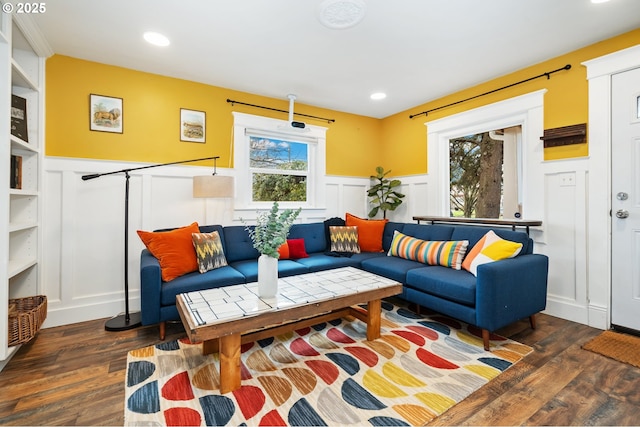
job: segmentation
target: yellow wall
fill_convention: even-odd
[[[588,83],[586,79],[586,68],[580,64],[588,60],[632,46],[640,44],[640,28],[624,34],[535,65],[413,108],[383,119],[382,128],[383,151],[382,155],[386,167],[393,170],[393,175],[405,175],[422,174],[427,172],[427,146],[425,122],[444,117],[541,89],[546,89],[544,111],[544,125],[546,129],[588,122]],[[542,78],[428,114],[409,119],[409,115],[415,114],[484,93],[535,76],[560,68],[571,63],[572,69],[553,74],[550,79]],[[588,156],[588,141],[587,143],[545,149],[545,159],[550,160]]]
[[[228,99],[285,110],[289,109],[289,102],[284,94],[282,99],[274,99],[203,84],[57,55],[46,60],[46,156],[160,163],[219,155],[218,167],[234,166],[231,150],[232,111],[236,111],[287,120],[288,114],[226,103]],[[317,120],[304,118],[305,123],[327,127],[327,173],[331,175],[370,176],[378,164],[381,149],[380,120],[366,117],[307,106],[296,103],[295,112],[337,120],[330,124]],[[123,98],[123,134],[89,131],[89,97],[90,93]],[[180,141],[180,107],[206,112],[206,144]]]
[[[55,156],[156,163],[219,155],[219,167],[233,166],[231,148],[232,110],[286,120],[287,114],[226,103],[227,98],[288,111],[288,100],[269,98],[218,87],[56,55],[46,61],[46,155]],[[547,89],[545,96],[544,123],[545,129],[587,122],[588,87],[583,62],[640,43],[640,28],[632,31],[447,96],[380,120],[296,103],[296,112],[335,119],[334,124],[308,119],[309,124],[327,126],[327,173],[332,175],[368,177],[379,164],[399,176],[427,173],[427,146],[425,122],[541,89]],[[124,98],[124,134],[89,131],[89,97],[91,93]],[[179,139],[179,108],[199,110],[207,112],[206,144],[183,142]],[[428,114],[409,119],[410,115],[486,92],[562,67],[571,63],[572,69],[553,74],[550,79],[542,78]],[[546,160],[588,156],[588,143],[545,149]]]

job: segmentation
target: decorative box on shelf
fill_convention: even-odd
[[[28,297],[9,300],[8,345],[13,346],[25,343],[31,340],[36,334],[45,320],[47,315],[47,297],[42,295]]]

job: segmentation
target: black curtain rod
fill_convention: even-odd
[[[285,110],[278,109],[252,104],[237,101],[229,99],[227,99],[227,103],[231,103],[232,105],[237,104],[242,105],[259,108],[268,110],[280,112],[289,113],[289,111]],[[294,112],[294,115],[306,117],[326,121],[329,123],[335,122],[335,119],[330,119],[309,115]]]
[[[532,77],[515,83],[471,97],[455,102],[435,108],[428,110],[409,116],[410,120],[414,118],[421,115],[428,115],[428,113],[432,112],[449,107],[455,105],[493,93],[536,79],[543,77],[550,79],[551,74],[561,71],[571,69],[571,65],[567,63],[564,67]]]

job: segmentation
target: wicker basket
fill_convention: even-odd
[[[13,346],[28,342],[33,338],[42,325],[47,316],[47,298],[43,295],[34,296],[9,300],[8,344],[9,346]]]

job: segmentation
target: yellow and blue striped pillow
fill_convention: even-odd
[[[457,270],[461,270],[461,265],[469,243],[469,240],[453,241],[426,241],[406,235],[396,230],[389,250],[387,256],[395,256],[431,265],[439,265],[453,268]]]

